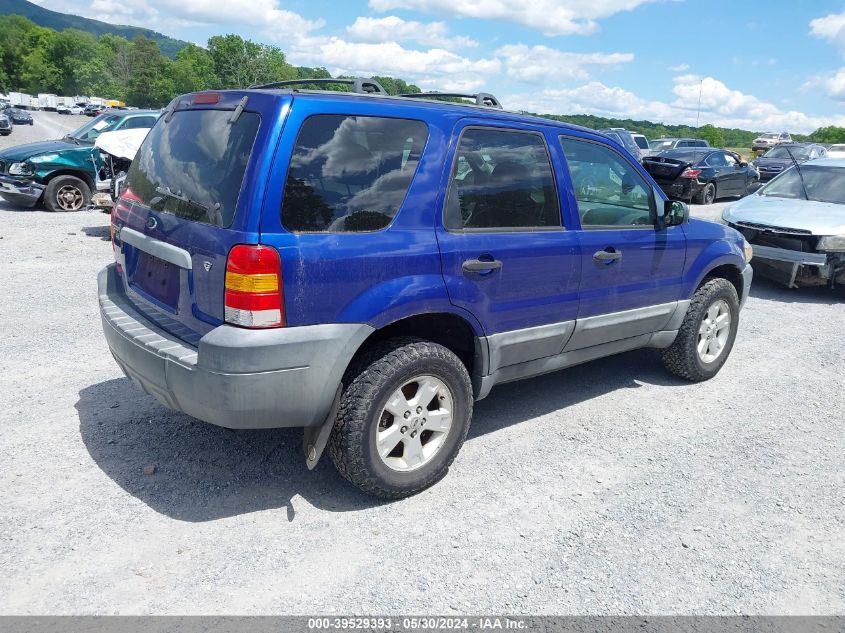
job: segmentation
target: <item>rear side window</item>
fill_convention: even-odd
[[[259,114],[243,112],[235,123],[229,123],[232,111],[204,110],[176,111],[169,122],[161,120],[148,134],[130,168],[127,178],[127,186],[143,203],[154,210],[175,215],[182,218],[223,227],[231,226],[244,176],[260,122]]]
[[[470,128],[463,132],[459,142],[444,210],[444,226],[451,230],[480,230],[518,228],[553,228],[561,226],[560,210],[548,152],[543,138],[540,134],[496,129]]]
[[[361,232],[382,230],[389,225],[402,205],[417,168],[428,134],[427,127],[422,121],[362,116],[330,115],[316,115],[307,119],[301,127],[293,152],[283,194],[281,217],[283,226],[293,232]]]
[[[158,117],[150,116],[141,116],[139,117],[134,117],[130,118],[119,128],[125,130],[129,129],[152,128]]]
[[[649,145],[646,138],[643,136],[633,136],[634,139],[637,145],[640,149],[649,149]]]

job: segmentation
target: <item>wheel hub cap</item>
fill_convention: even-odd
[[[700,327],[697,348],[697,352],[702,362],[711,363],[717,360],[724,352],[730,332],[732,318],[730,308],[725,300],[719,299],[708,307],[705,313]]]
[[[393,470],[402,472],[415,470],[430,462],[442,447],[451,428],[453,411],[453,400],[451,392],[445,383],[436,377],[425,375],[409,380],[391,394],[381,412],[375,438],[376,450],[383,463]]]

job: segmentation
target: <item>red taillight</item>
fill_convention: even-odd
[[[220,100],[221,97],[219,93],[213,92],[202,92],[193,95],[192,100],[192,104],[217,104]]]
[[[680,177],[682,178],[695,179],[700,175],[702,170],[694,169],[688,169],[690,168],[684,170]]]
[[[236,245],[230,250],[227,261],[225,287],[225,321],[234,325],[251,328],[281,327],[285,325],[285,319],[280,257],[276,248],[258,245]]]

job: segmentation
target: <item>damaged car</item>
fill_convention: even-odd
[[[772,180],[757,192],[725,210],[721,218],[729,226],[741,232],[753,248],[756,272],[793,288],[801,286],[827,286],[845,291],[845,159],[820,159],[794,166]]]

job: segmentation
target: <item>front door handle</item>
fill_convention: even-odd
[[[594,253],[593,257],[594,261],[601,263],[607,263],[619,260],[622,256],[622,253],[620,251],[610,250],[601,250]]]
[[[489,260],[471,259],[463,262],[462,269],[466,272],[483,272],[501,269],[503,265],[501,261],[493,259]]]

